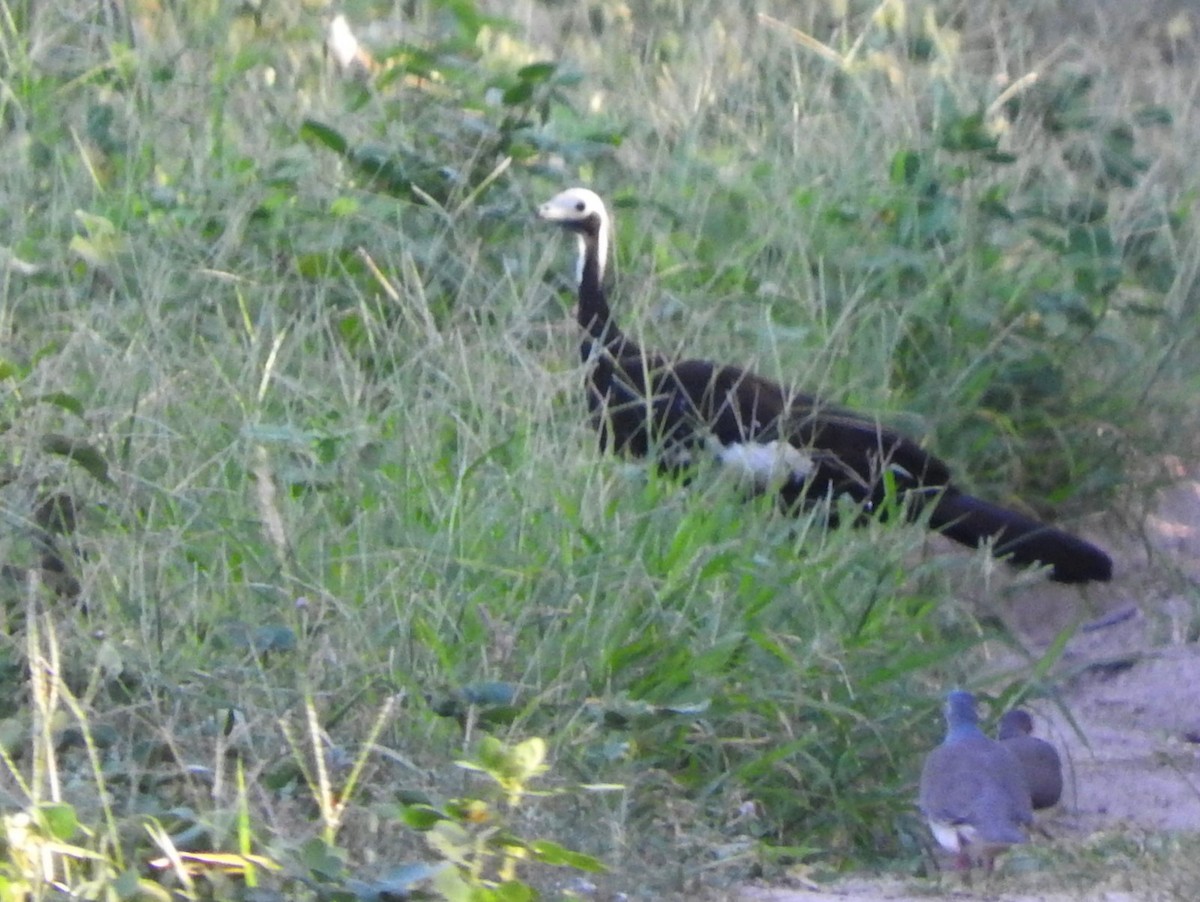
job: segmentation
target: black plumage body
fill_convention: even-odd
[[[588,367],[587,388],[589,410],[603,449],[638,457],[654,456],[663,469],[685,469],[707,454],[742,472],[762,490],[777,490],[783,504],[792,509],[811,501],[846,495],[872,511],[893,491],[914,516],[927,512],[930,526],[954,540],[973,547],[990,538],[995,552],[1016,564],[1049,564],[1052,578],[1067,583],[1111,578],[1110,557],[1092,544],[1019,513],[963,493],[953,486],[948,466],[916,443],[870,418],[793,391],[741,368],[695,359],[674,360],[642,348],[619,329],[612,316],[603,284],[609,225],[602,201],[587,189],[569,189],[542,206],[539,215],[577,234],[580,246],[577,318],[582,331],[581,358]]]

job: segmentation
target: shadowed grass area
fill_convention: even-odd
[[[599,454],[584,420],[568,279],[572,247],[532,221],[533,205],[569,183],[589,183],[613,201],[618,221],[615,307],[630,331],[659,347],[735,361],[881,416],[926,439],[981,494],[1054,516],[1115,507],[1153,482],[1156,454],[1189,450],[1195,423],[1195,172],[1180,149],[1193,134],[1186,73],[1169,67],[1153,91],[1082,49],[1042,48],[1033,8],[961,15],[941,4],[749,9],[711,3],[559,4],[359,3],[340,9],[377,60],[369,78],[344,77],[323,50],[327,20],[309,8],[0,3],[5,164],[0,170],[0,398],[4,694],[0,702],[8,886],[123,895],[284,893],[288,898],[376,898],[421,884],[439,893],[561,891],[569,878],[534,863],[588,869],[591,860],[521,838],[537,835],[629,866],[604,884],[662,894],[796,860],[837,867],[883,860],[913,871],[925,837],[912,812],[912,783],[946,686],[963,682],[998,697],[1053,690],[1043,665],[978,686],[978,648],[1005,635],[960,597],[1003,601],[982,555],[932,553],[923,529],[893,522],[826,531],[821,510],[793,521],[702,472],[687,487]],[[556,792],[514,798],[507,780]],[[177,851],[241,857],[182,862]],[[530,750],[546,739],[550,773]]]

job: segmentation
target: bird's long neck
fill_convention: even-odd
[[[592,342],[599,342],[611,353],[618,354],[632,345],[613,320],[603,283],[607,252],[608,236],[607,223],[598,218],[590,227],[578,233],[579,247],[579,257],[577,262],[578,294],[577,321],[586,334],[583,351],[585,358],[590,355]]]

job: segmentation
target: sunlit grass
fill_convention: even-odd
[[[985,582],[983,555],[938,553],[919,527],[891,522],[829,532],[820,512],[793,520],[701,475],[687,487],[599,454],[584,421],[567,283],[572,247],[531,220],[533,205],[568,183],[591,183],[616,205],[617,306],[630,331],[658,347],[729,360],[897,421],[951,459],[968,485],[1073,512],[1117,503],[1123,481],[1195,423],[1193,179],[1162,134],[1190,135],[1182,77],[1152,97],[1124,95],[1102,79],[1073,106],[1054,92],[1018,96],[1097,120],[1071,133],[1101,154],[1108,128],[1132,122],[1132,157],[1150,162],[1128,187],[1063,162],[1063,137],[1015,111],[998,147],[1017,159],[996,163],[979,146],[994,124],[970,118],[1000,97],[993,59],[968,52],[978,34],[869,20],[871,10],[773,12],[843,57],[839,64],[787,31],[717,5],[654,3],[580,13],[533,4],[490,23],[471,5],[420,4],[410,19],[362,2],[345,11],[386,67],[371,90],[339,77],[322,55],[323,21],[301,8],[265,9],[259,20],[218,3],[111,18],[82,5],[70,15],[0,4],[8,78],[0,109],[10,160],[0,173],[7,264],[0,282],[5,608],[3,735],[13,810],[67,802],[94,832],[85,844],[53,808],[39,830],[100,855],[93,879],[114,882],[147,850],[227,853],[236,881],[277,880],[257,854],[327,886],[349,887],[338,856],[372,880],[405,863],[436,858],[400,815],[417,792],[439,806],[477,791],[453,766],[483,735],[549,741],[555,784],[618,784],[620,792],[525,801],[519,825],[601,857],[632,856],[630,884],[677,890],[706,861],[716,881],[792,859],[916,867],[924,834],[911,814],[911,782],[945,685],[973,679],[976,646],[996,633],[959,599]],[[50,737],[28,710],[42,646],[29,640],[30,612],[61,649],[56,673],[80,704],[49,704]],[[1105,233],[988,214],[986,199],[1013,210],[1094,199]],[[999,21],[1014,78],[1040,66],[1019,15]],[[54,492],[74,499],[78,523],[58,529],[37,511]],[[53,756],[63,780],[56,799],[36,756]],[[85,724],[94,740],[79,747],[53,738]],[[999,695],[1024,685],[1020,674],[979,688]],[[1177,113],[1172,126],[1155,123],[1151,101]]]

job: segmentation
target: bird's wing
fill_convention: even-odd
[[[836,461],[848,474],[852,473],[866,486],[876,489],[889,472],[901,488],[939,488],[949,483],[951,474],[946,464],[910,439],[884,425],[880,420],[853,413],[806,396],[797,396],[792,402],[780,427],[781,431],[792,444],[815,449],[831,461]]]
[[[814,397],[786,392],[780,385],[737,367],[720,366],[704,360],[670,361],[647,353],[618,360],[614,400],[623,393],[651,407],[657,436],[667,444],[694,446],[713,438],[723,449],[748,449],[756,445],[777,449],[780,442],[794,447],[810,462],[805,474],[813,494],[847,493],[859,501],[878,500],[884,496],[884,474],[890,472],[901,490],[927,486],[935,490],[949,481],[949,468],[914,442],[883,426],[879,421],[824,403]]]

